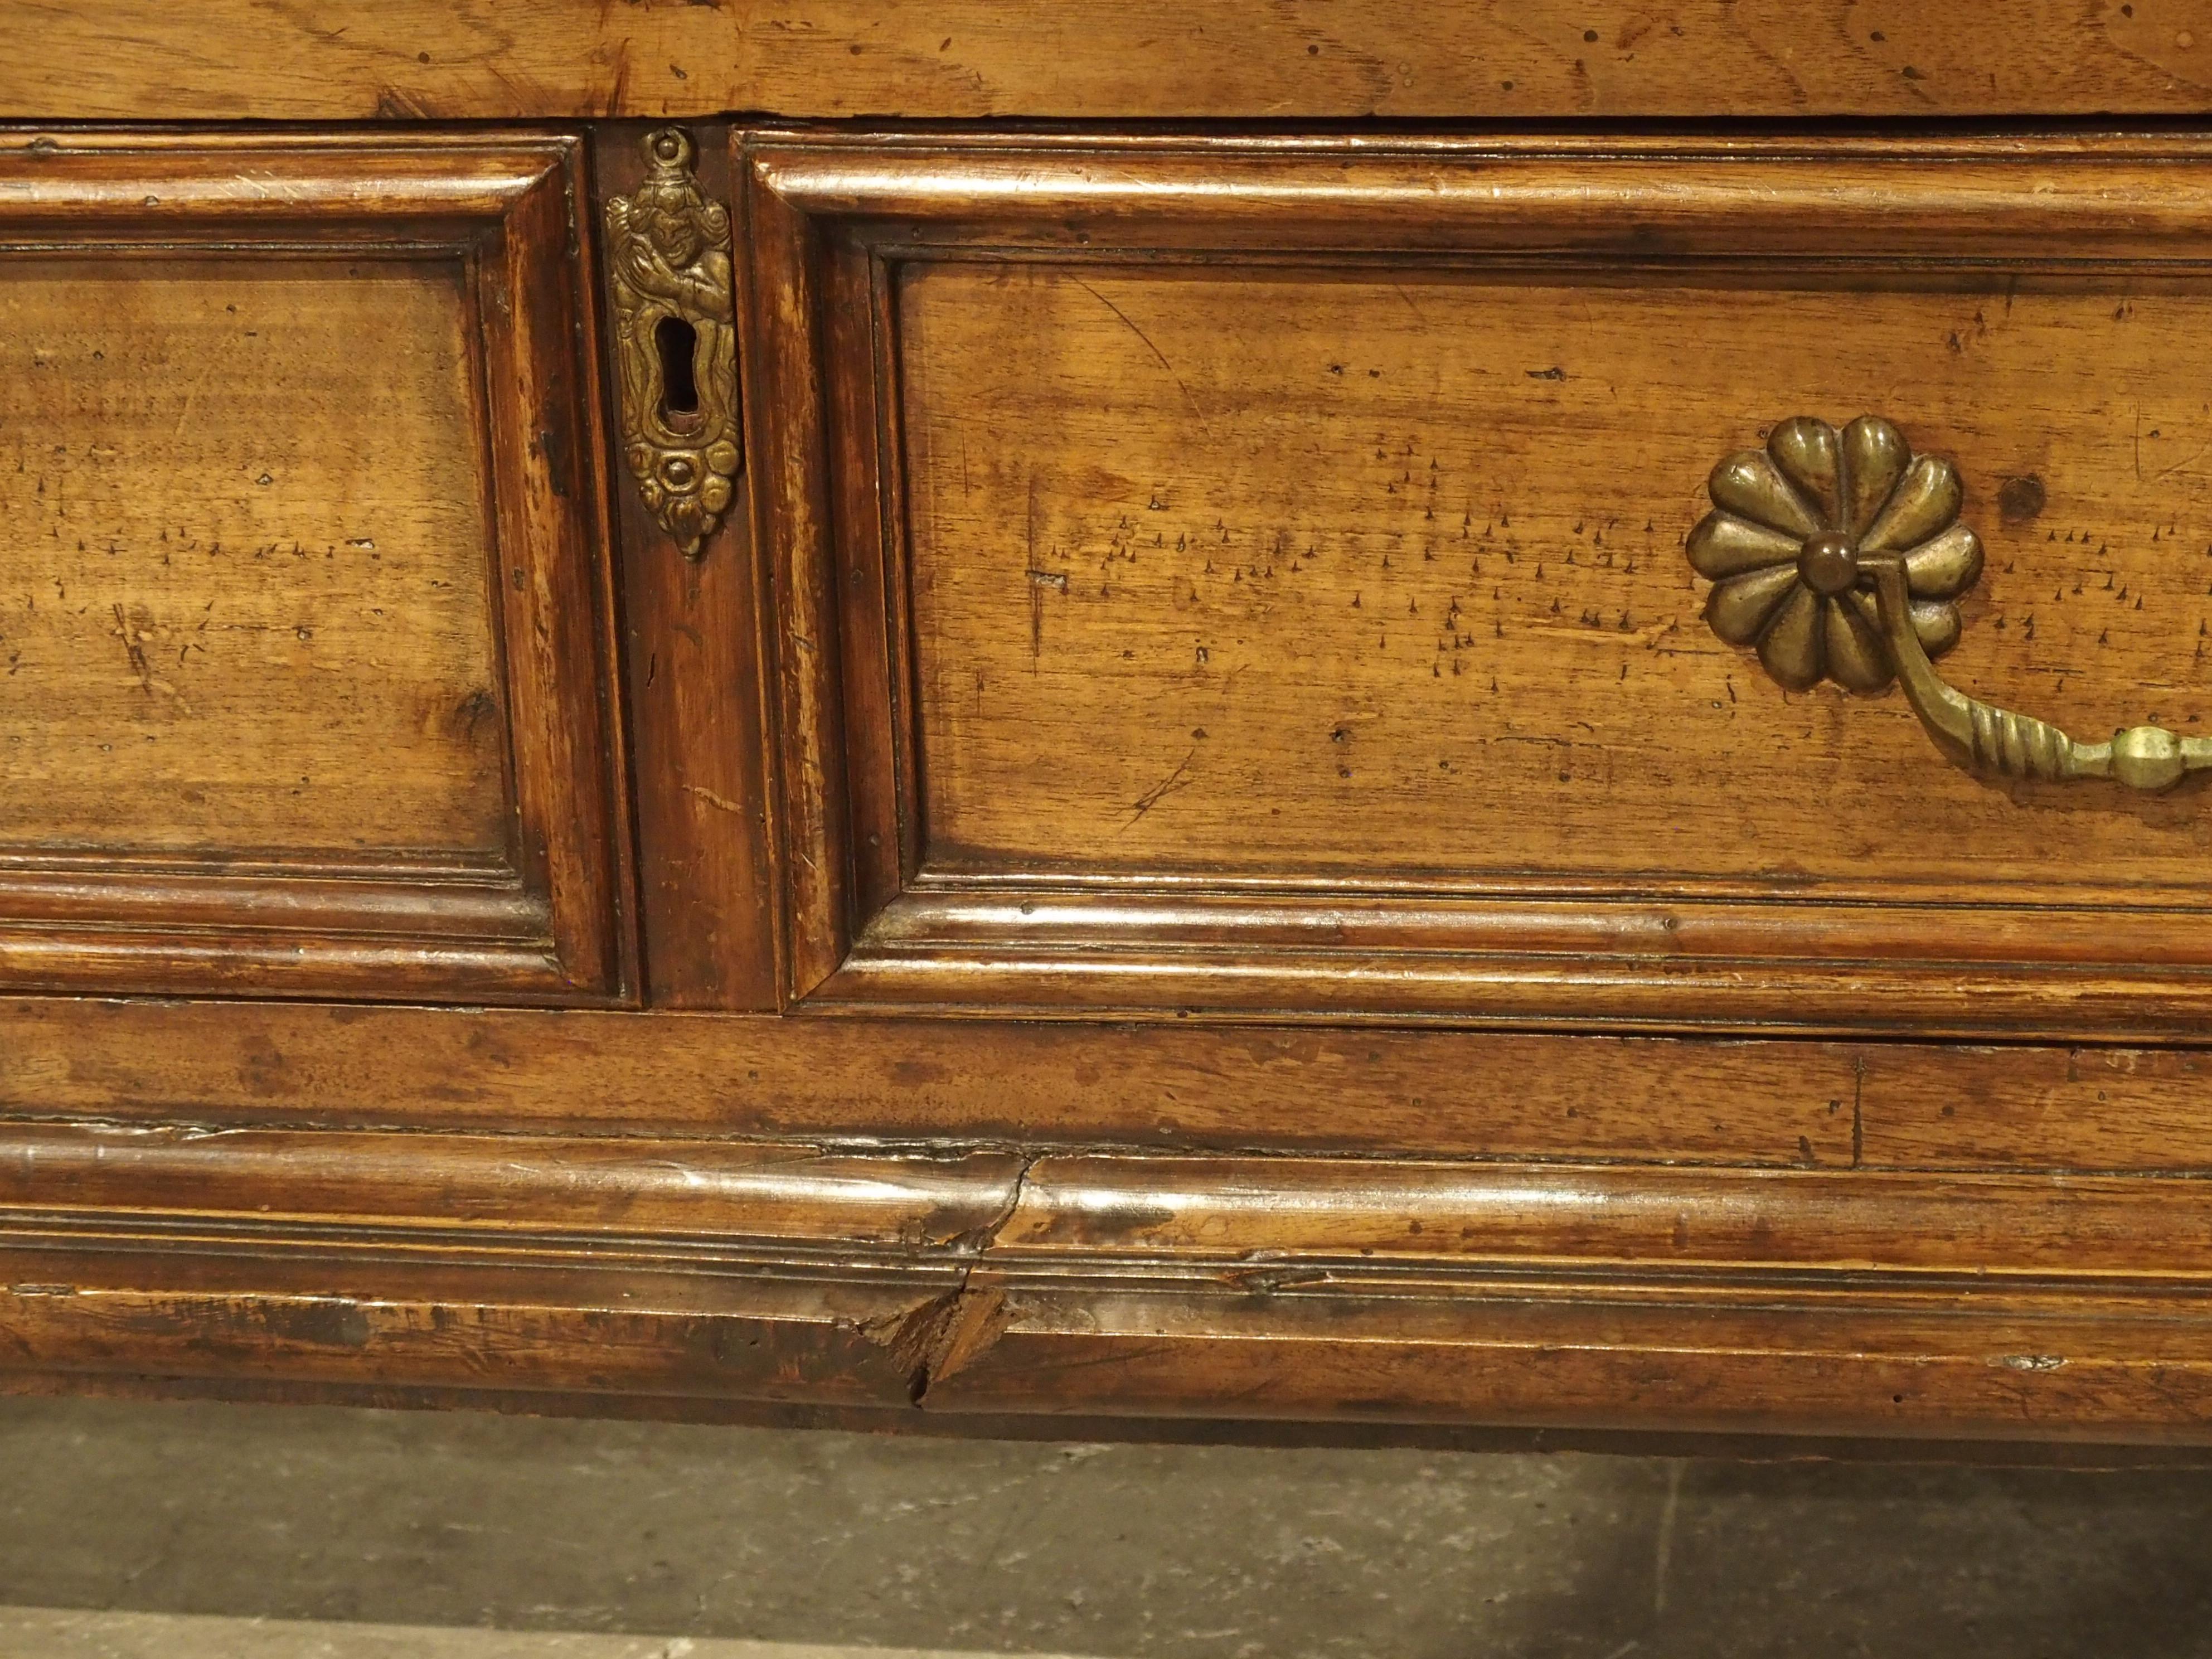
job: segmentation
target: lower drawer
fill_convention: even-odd
[[[2200,1448],[2212,1442],[2212,1247],[2202,1194],[2212,1157],[2203,1054],[1796,1040],[1759,1042],[1169,1025],[64,1001],[0,998],[0,1386],[1094,1434],[1309,1433],[1387,1437],[1443,1424],[1541,1434],[1843,1437],[1984,1445]]]

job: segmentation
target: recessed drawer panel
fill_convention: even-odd
[[[381,853],[429,846],[495,855],[505,842],[505,808],[483,447],[460,262],[313,261],[210,253],[191,260],[19,259],[0,289],[0,422],[15,452],[0,474],[15,601],[5,644],[15,699],[41,699],[3,738],[11,788],[0,802],[0,837],[11,843],[154,850]]]
[[[1121,872],[1447,886],[1522,872],[1597,881],[1683,878],[1741,884],[2039,884],[2072,877],[2054,857],[2052,811],[2090,809],[2100,879],[2186,889],[2203,872],[2212,821],[2195,801],[2020,794],[1942,768],[1898,696],[1860,710],[1835,690],[1784,687],[1704,624],[1683,534],[1705,511],[1705,474],[1730,449],[1761,447],[1784,414],[1887,409],[1908,416],[1911,436],[1972,465],[1961,514],[2003,563],[1974,593],[1957,678],[1997,702],[2059,714],[2148,713],[2193,732],[2212,708],[2197,630],[2212,573],[2203,359],[2173,342],[2212,338],[2212,287],[1932,272],[1874,288],[1863,275],[1747,283],[1729,273],[1328,273],[951,264],[919,270],[899,294],[925,870],[949,875]],[[1946,835],[1909,834],[1931,788],[1943,798]]]
[[[19,135],[0,150],[0,981],[32,985],[602,996],[618,984],[614,789],[603,714],[604,542],[571,191],[570,140],[117,139]]]
[[[785,669],[798,991],[833,1000],[1965,1031],[2196,1030],[2212,1008],[2212,913],[2202,901],[2212,813],[2195,768],[2212,762],[2212,151],[2190,140],[1755,142],[907,143],[763,135],[750,150],[762,393],[793,413],[769,526],[789,569]]]

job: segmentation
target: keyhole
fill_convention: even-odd
[[[660,362],[662,387],[661,412],[664,420],[673,431],[688,432],[696,429],[701,420],[700,400],[695,370],[697,333],[694,325],[677,316],[664,316],[655,325],[654,339]]]

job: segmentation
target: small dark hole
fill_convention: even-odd
[[[678,317],[663,317],[655,326],[654,337],[661,368],[663,414],[671,426],[682,429],[696,421],[700,412],[700,400],[694,365],[697,338],[696,327]]]
[[[2008,522],[2020,522],[2037,517],[2047,503],[2047,491],[2039,475],[2030,474],[2008,477],[1998,490],[1998,501],[2002,519]]]

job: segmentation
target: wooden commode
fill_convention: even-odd
[[[562,0],[0,0],[0,1387],[1053,1432],[1701,1437],[1706,1443],[2186,1449],[2212,1439],[2212,0],[1045,3]]]

